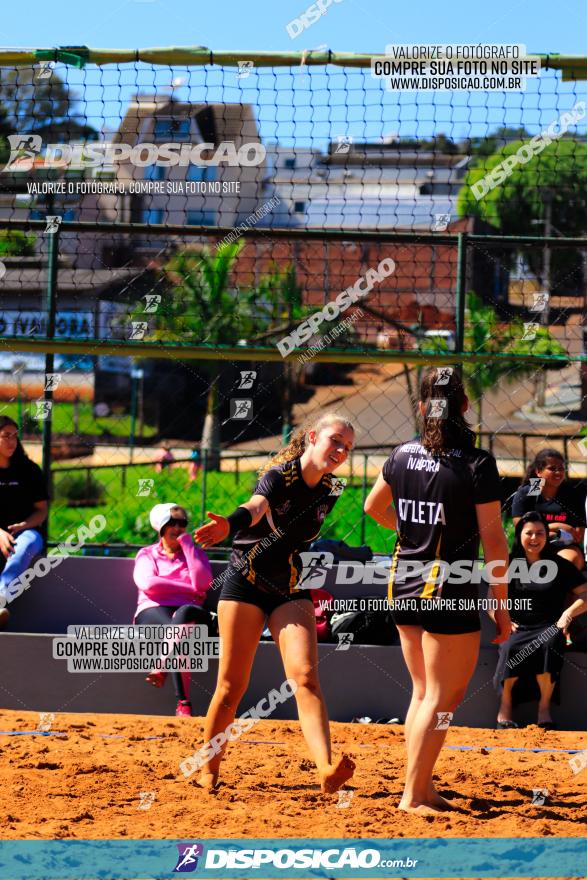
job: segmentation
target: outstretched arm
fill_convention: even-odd
[[[205,548],[212,546],[224,540],[230,534],[230,525],[229,518],[207,511],[207,515],[211,521],[199,527],[194,533],[194,540],[201,546]],[[249,512],[251,517],[251,526],[257,524],[265,514],[269,505],[267,498],[261,495],[254,495],[246,502],[238,508],[243,508]]]

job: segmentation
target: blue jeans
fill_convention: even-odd
[[[34,558],[42,552],[43,546],[43,539],[41,533],[35,529],[25,529],[16,536],[12,554],[7,559],[4,569],[0,575],[0,608],[4,606],[9,599],[4,592],[9,583],[19,577],[30,565]]]

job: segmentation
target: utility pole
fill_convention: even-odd
[[[543,248],[542,293],[545,294],[545,302],[540,314],[540,325],[544,327],[548,330],[550,313],[550,302],[551,251],[550,244],[546,240]],[[548,239],[552,233],[552,191],[547,188],[543,194],[543,199],[545,207],[544,226],[544,233],[545,239]],[[538,376],[537,389],[537,405],[543,408],[545,404],[546,382],[547,373],[546,369],[540,369]]]

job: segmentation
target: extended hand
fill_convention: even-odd
[[[194,541],[204,548],[211,546],[220,542],[228,536],[230,529],[229,523],[226,517],[209,512],[206,514],[212,522],[207,523],[199,527],[194,533]]]

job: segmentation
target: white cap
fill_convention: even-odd
[[[180,507],[180,505],[173,503],[164,503],[155,505],[150,512],[150,522],[152,527],[160,534],[164,526],[172,519],[172,515],[171,511],[176,508]]]

